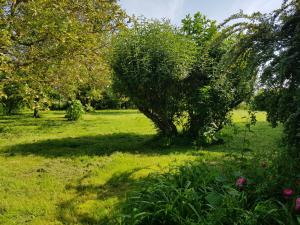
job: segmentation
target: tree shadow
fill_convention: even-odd
[[[92,112],[91,112],[88,114],[95,115],[108,115],[112,116],[117,115],[135,115],[133,114],[141,115],[141,114],[138,110],[134,109],[130,109],[132,110],[99,110]]]
[[[192,145],[187,143],[184,141],[180,141],[171,146],[165,145],[164,141],[154,135],[143,135],[132,133],[115,133],[113,134],[109,134],[93,136],[83,136],[72,138],[52,139],[40,141],[32,143],[21,144],[5,147],[4,152],[5,156],[26,155],[36,155],[49,158],[62,157],[98,156],[107,156],[112,154],[115,152],[119,152],[139,154],[146,154],[150,155],[157,154],[183,153],[192,150]]]
[[[72,123],[70,123],[65,119],[63,115],[58,116],[54,118],[44,118],[46,117],[40,118],[33,118],[32,114],[24,113],[23,114],[7,116],[0,116],[0,127],[4,127],[29,126],[33,126],[37,127],[41,129],[49,127],[59,127],[63,125],[67,125]]]
[[[92,178],[92,173],[86,175],[81,178],[73,185],[67,185],[66,188],[68,191],[75,192],[75,197],[59,204],[57,208],[57,216],[58,220],[65,224],[97,225],[110,225],[119,224],[118,221],[125,211],[124,212],[124,207],[130,203],[130,200],[125,197],[141,189],[142,185],[149,184],[153,184],[157,182],[156,178],[159,173],[150,173],[150,176],[135,176],[135,174],[145,169],[149,169],[146,167],[139,167],[131,170],[113,174],[111,178],[102,185],[92,184],[86,184],[86,179]],[[82,211],[82,205],[85,205],[92,201],[97,202],[105,202],[105,205],[89,205],[89,207]],[[199,162],[191,166],[204,166],[200,160]],[[215,168],[216,164],[209,164],[205,167]],[[115,199],[115,203],[107,203],[111,198]],[[186,185],[183,181],[182,185]]]
[[[106,183],[102,185],[88,184],[84,184],[85,179],[90,177],[92,175],[87,174],[78,180],[75,185],[69,185],[65,187],[69,191],[75,192],[75,197],[58,205],[57,212],[58,219],[64,224],[92,224],[103,225],[112,224],[112,220],[115,219],[113,215],[117,209],[119,204],[122,202],[127,192],[134,189],[135,186],[139,183],[140,179],[133,178],[134,173],[147,168],[136,168],[131,170],[120,173],[114,174]],[[112,207],[104,209],[99,208],[95,209],[100,211],[98,215],[96,215],[90,212],[81,212],[77,205],[83,204],[87,202],[92,199],[94,201],[100,201],[104,202],[111,198],[117,199],[117,205],[110,206],[106,205],[106,207]],[[87,196],[94,196],[90,200]],[[101,214],[101,211],[105,211],[105,212]]]

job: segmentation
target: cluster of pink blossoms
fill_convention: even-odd
[[[282,195],[284,199],[289,200],[293,198],[294,193],[293,189],[289,188],[284,188],[282,192]],[[239,177],[236,181],[236,187],[240,190],[244,190],[244,189],[247,184],[247,179],[243,177]],[[297,214],[300,214],[300,197],[297,197],[295,200],[295,204],[294,209]]]
[[[284,190],[283,188],[282,194],[284,199],[288,200],[292,199],[292,198],[294,194],[294,193],[293,189],[289,188],[285,188]],[[297,214],[300,214],[300,197],[297,197],[295,201],[295,204],[294,209]]]

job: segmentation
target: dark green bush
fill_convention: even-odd
[[[268,101],[266,92],[262,91],[258,92],[258,93],[254,95],[253,99],[251,101],[251,105],[252,109],[259,111],[266,111],[267,107]]]
[[[158,175],[160,174],[152,175],[140,183],[139,190],[129,194],[122,208],[121,224],[132,225],[220,225],[258,225],[280,225],[297,224],[292,208],[293,201],[288,202],[282,198],[280,194],[284,184],[280,178],[274,174],[274,170],[265,168],[258,164],[254,166],[252,162],[248,166],[249,169],[242,172],[237,170],[238,164],[233,161],[229,163],[233,166],[232,167],[226,166],[221,169],[214,166],[209,166],[205,163],[195,163],[177,168],[166,174]],[[246,177],[247,183],[242,190],[235,185],[236,181],[240,176]]]
[[[80,101],[78,100],[74,100],[72,101],[71,101],[66,111],[66,115],[65,117],[70,121],[76,121],[80,119],[83,116],[84,112],[84,108]]]

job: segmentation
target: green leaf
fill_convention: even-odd
[[[216,192],[211,192],[207,194],[205,198],[206,200],[212,208],[216,208],[221,204],[222,200],[222,195]]]

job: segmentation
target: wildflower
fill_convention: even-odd
[[[242,177],[241,177],[237,179],[236,183],[236,187],[241,190],[242,190],[247,183],[247,182],[246,178]]]
[[[294,191],[290,188],[285,188],[284,190],[283,188],[282,194],[285,199],[290,199],[294,193]]]

